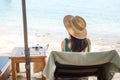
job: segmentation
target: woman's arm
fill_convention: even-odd
[[[64,39],[61,44],[61,50],[64,51],[65,43]]]

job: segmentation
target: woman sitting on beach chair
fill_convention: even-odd
[[[90,48],[91,44],[90,39],[89,39],[85,36],[87,36],[86,24],[85,20],[81,17],[79,16],[75,16],[75,17],[71,15],[68,15],[64,17],[64,23],[65,27],[68,32],[69,36],[69,38],[66,38],[62,41],[61,46],[62,51],[69,52],[90,52]]]

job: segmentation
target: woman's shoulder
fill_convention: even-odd
[[[91,40],[88,38],[86,38],[86,39],[88,43],[88,45],[85,50],[86,52],[90,52],[91,50]]]

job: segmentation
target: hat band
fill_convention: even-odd
[[[70,23],[72,27],[77,33],[81,33],[81,31],[76,28],[73,23],[71,19]]]

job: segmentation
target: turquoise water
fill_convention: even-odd
[[[28,32],[31,33],[38,33],[43,34],[47,33],[54,34],[65,34],[66,32],[66,31],[63,24],[63,17],[68,14],[74,15],[79,15],[83,17],[86,20],[87,24],[88,34],[91,35],[100,35],[115,36],[120,37],[119,35],[120,33],[120,0],[26,0],[27,10],[27,14]],[[22,11],[22,7],[21,0],[0,0],[0,32],[18,33],[22,33]]]

